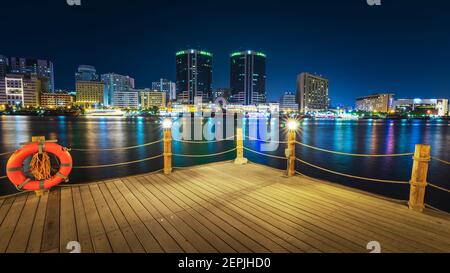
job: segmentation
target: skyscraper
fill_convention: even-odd
[[[166,101],[172,101],[176,100],[176,83],[170,81],[166,79],[162,79],[162,78],[158,81],[156,81],[152,83],[152,89],[155,90],[166,93]]]
[[[248,105],[266,102],[266,55],[263,53],[250,50],[246,51],[231,53],[230,78],[230,88],[232,89],[231,102]]]
[[[78,70],[75,75],[76,82],[77,81],[99,81],[100,79],[96,71],[95,67],[88,65],[80,65],[78,68]]]
[[[209,52],[191,49],[189,50],[180,51],[176,53],[176,77],[177,99],[184,103],[194,103],[194,97],[202,97],[203,101],[208,101],[212,99],[212,65],[213,55]]]
[[[96,71],[95,67],[87,65],[81,65],[78,67],[78,71],[75,75],[76,83],[76,103],[80,105],[87,106],[93,106],[104,105],[105,101],[105,86],[103,82],[101,82],[99,77]]]
[[[40,95],[42,91],[41,82],[36,76],[29,77],[29,76],[21,74],[6,74],[5,77],[0,78],[0,104],[7,104],[11,106],[25,107],[29,106],[31,107],[35,107],[39,106],[40,102]]]
[[[14,74],[21,74],[26,76],[30,78],[35,77],[42,82],[42,87],[43,91],[48,92],[54,92],[55,89],[54,84],[54,70],[52,61],[30,58],[25,58],[9,57],[9,73]]]
[[[3,77],[5,77],[8,71],[9,62],[7,57],[2,55],[0,55],[0,78]]]
[[[299,111],[304,113],[311,112],[323,111],[328,109],[329,105],[329,84],[328,80],[320,76],[315,75],[308,73],[301,73],[297,78],[297,100],[299,104]]]
[[[126,92],[131,90],[135,88],[135,83],[134,79],[129,76],[120,75],[115,73],[109,73],[105,74],[102,74],[101,77],[102,82],[105,84],[104,105],[107,106],[116,106],[114,98],[115,98],[114,94],[117,92]]]
[[[296,104],[296,94],[293,92],[285,92],[280,98],[280,110],[289,112],[292,111],[298,111],[299,106],[297,102]]]

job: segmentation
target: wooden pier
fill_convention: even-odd
[[[167,176],[162,173],[147,174],[82,185],[55,188],[38,198],[34,193],[26,193],[10,197],[0,198],[0,253],[47,252],[70,252],[66,248],[70,241],[80,242],[82,253],[135,252],[159,253],[164,252],[209,252],[239,253],[256,252],[323,252],[368,253],[367,244],[372,241],[380,242],[382,252],[450,252],[450,219],[448,215],[426,210],[422,213],[410,210],[406,204],[390,201],[349,188],[301,176],[286,177],[284,172],[256,164],[238,165],[228,162],[223,162],[188,169],[176,170]]]

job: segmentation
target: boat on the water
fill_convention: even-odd
[[[97,117],[121,117],[125,116],[125,112],[121,111],[122,110],[108,109],[94,109],[92,110],[85,110],[85,114],[86,116]]]

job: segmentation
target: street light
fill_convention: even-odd
[[[170,129],[172,128],[172,124],[173,124],[171,119],[169,118],[165,118],[167,119],[164,119],[162,124],[164,129]]]
[[[296,120],[290,119],[292,120],[288,120],[287,125],[288,130],[291,131],[296,131],[298,127],[298,122]]]

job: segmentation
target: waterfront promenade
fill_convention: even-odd
[[[426,210],[422,213],[410,210],[406,204],[388,200],[352,189],[299,175],[288,178],[283,171],[256,164],[238,165],[228,162],[222,162],[174,171],[167,176],[159,172],[109,180],[96,183],[58,187],[38,198],[33,192],[7,197],[0,197],[0,252],[70,252],[66,248],[69,241],[81,242],[81,252],[149,252],[153,253],[168,252],[309,252],[371,252],[365,248],[370,241],[380,242],[382,252],[450,252],[450,218],[447,214]]]

